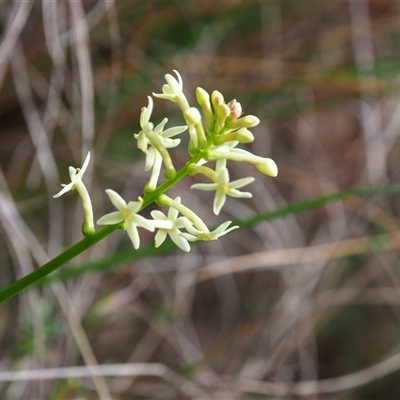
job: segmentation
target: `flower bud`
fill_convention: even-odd
[[[260,122],[259,118],[255,116],[251,115],[247,115],[247,116],[227,122],[227,127],[230,128],[251,128],[257,126]]]
[[[201,115],[199,111],[194,107],[187,108],[189,109],[184,110],[183,115],[189,127],[189,132],[191,140],[196,148],[199,144],[201,148],[205,148],[207,141],[204,130],[201,120]]]
[[[218,133],[222,131],[225,126],[226,120],[228,116],[229,116],[231,111],[229,107],[224,103],[221,103],[216,109],[215,134],[216,133]]]
[[[219,105],[224,104],[224,99],[223,94],[216,90],[212,91],[211,100],[215,111],[217,109]]]
[[[238,141],[241,143],[250,143],[254,141],[254,135],[246,128],[241,128],[235,133],[237,134],[236,139]]]
[[[232,119],[236,119],[239,118],[242,113],[242,108],[240,103],[235,100],[237,99],[233,99],[227,104],[231,111],[230,116]]]
[[[194,126],[195,125],[199,122],[201,121],[201,116],[199,111],[194,107],[189,107],[191,108],[186,109],[183,113],[184,118],[188,125]]]
[[[258,170],[263,173],[269,176],[276,177],[278,174],[278,169],[276,164],[273,160],[269,158],[265,158],[262,162],[258,163],[255,165]]]
[[[213,125],[213,114],[210,101],[210,97],[208,93],[203,89],[201,87],[197,87],[196,90],[196,99],[202,110],[205,118],[207,127],[210,131]]]
[[[252,133],[246,128],[242,128],[238,130],[220,135],[219,135],[213,138],[213,143],[217,146],[229,142],[237,141],[241,143],[250,143],[254,141],[254,137]]]

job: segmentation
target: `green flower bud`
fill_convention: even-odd
[[[209,130],[212,128],[214,120],[213,114],[210,101],[210,97],[208,93],[203,89],[201,87],[197,87],[196,90],[196,97],[197,101],[201,108],[203,112],[206,122],[207,129]]]
[[[237,141],[241,143],[250,143],[254,141],[254,137],[252,133],[246,128],[242,128],[236,131],[232,132],[231,132],[215,137],[213,141],[214,145],[221,145],[225,143],[233,141]]]

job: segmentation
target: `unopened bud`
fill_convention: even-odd
[[[183,114],[184,118],[188,125],[194,126],[195,125],[199,122],[201,121],[201,116],[199,111],[194,107],[189,107],[191,108],[186,109]]]
[[[213,125],[213,114],[210,101],[210,97],[208,93],[203,89],[201,87],[197,87],[196,92],[196,99],[202,110],[204,115],[207,127],[207,129],[211,129]]]
[[[215,129],[215,133],[218,133],[222,131],[225,126],[225,123],[227,118],[230,114],[231,110],[225,103],[221,103],[216,109],[216,116]]]
[[[217,109],[219,105],[224,104],[224,99],[223,95],[219,91],[215,90],[212,92],[211,99],[214,109]]]
[[[237,141],[241,143],[250,143],[254,141],[254,137],[252,133],[246,128],[242,128],[236,131],[232,132],[231,132],[216,136],[213,141],[215,145],[221,145],[228,142]]]
[[[237,136],[236,140],[237,140],[241,143],[250,143],[254,141],[254,135],[246,128],[241,128],[236,132]]]
[[[235,120],[231,120],[226,124],[230,128],[251,128],[257,126],[260,122],[259,118],[255,116],[251,115],[247,115],[247,116]]]
[[[239,118],[242,113],[242,108],[240,103],[235,100],[237,99],[233,99],[227,104],[231,111],[230,116],[231,118],[235,119]]]
[[[278,169],[276,164],[273,160],[269,158],[265,158],[262,162],[256,164],[256,168],[261,172],[268,176],[275,177],[278,175]]]

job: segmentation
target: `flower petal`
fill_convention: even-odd
[[[139,197],[139,200],[137,201],[131,201],[127,204],[126,208],[128,209],[131,214],[136,215],[136,214],[140,209],[142,205],[143,201],[143,199]]]
[[[106,189],[105,191],[109,198],[112,204],[120,211],[123,209],[124,209],[128,206],[127,205],[125,201],[118,193],[111,189]]]
[[[150,119],[153,110],[154,102],[153,104],[153,100],[149,95],[148,98],[148,105],[147,107],[143,107],[142,110],[140,117],[140,125],[143,130],[145,130],[148,123],[149,123]]]
[[[73,182],[76,178],[78,172],[77,169],[71,166],[69,168],[69,174],[71,182]]]
[[[151,232],[154,232],[155,228],[154,224],[152,220],[148,220],[142,216],[137,214],[133,214],[132,216],[132,220],[134,224],[135,224],[139,227],[141,227]]]
[[[242,192],[236,189],[232,189],[228,191],[227,195],[234,198],[252,198],[252,193],[248,192]]]
[[[216,193],[214,199],[213,207],[213,211],[215,215],[219,215],[219,213],[223,206],[226,200],[226,194],[221,191],[216,191]]]
[[[74,183],[72,182],[67,185],[64,186],[57,194],[53,196],[53,198],[57,198],[61,196],[67,192],[74,189]]]
[[[165,220],[153,220],[151,221],[155,229],[166,230],[166,231],[170,230],[174,228],[174,224],[173,221]]]
[[[135,249],[138,249],[140,246],[140,239],[138,231],[136,225],[130,221],[128,222],[127,220],[126,225],[126,229],[129,237]]]
[[[183,237],[181,235],[178,230],[174,231],[171,231],[169,234],[173,242],[182,250],[186,252],[189,252],[190,250],[190,246],[187,240]]]
[[[199,183],[197,184],[191,185],[190,189],[196,189],[206,191],[213,191],[218,189],[218,184],[214,183],[205,184],[203,183]]]
[[[162,136],[165,138],[169,138],[181,133],[187,130],[187,126],[185,125],[183,126],[179,126],[168,128],[167,130],[163,131]]]
[[[145,161],[145,171],[147,171],[151,169],[153,167],[157,151],[154,147],[150,147],[150,148],[147,153]]]
[[[180,233],[180,237],[181,236],[185,239],[189,241],[194,242],[199,241],[198,237],[188,233]]]
[[[229,185],[230,188],[235,189],[240,188],[249,184],[255,181],[255,178],[253,177],[246,177],[248,178],[243,178],[230,182]]]
[[[98,225],[111,225],[116,224],[123,221],[124,219],[120,211],[116,211],[116,212],[109,213],[101,217],[97,222]]]
[[[158,210],[152,210],[150,213],[153,219],[158,220],[166,220],[167,218],[164,213]]]
[[[154,240],[155,244],[156,249],[157,248],[164,242],[166,237],[167,237],[167,231],[163,229],[160,229],[155,236]]]
[[[90,151],[89,151],[85,159],[81,169],[78,174],[81,179],[87,168],[89,164],[90,158]]]

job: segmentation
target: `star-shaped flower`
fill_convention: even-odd
[[[53,196],[53,198],[57,198],[61,196],[67,192],[75,189],[79,191],[84,185],[82,181],[83,175],[85,172],[88,166],[90,159],[90,152],[88,152],[88,154],[82,166],[82,168],[75,168],[71,166],[69,168],[69,173],[71,181],[68,185],[62,184],[63,188],[60,192]]]
[[[191,221],[183,220],[186,230],[190,233],[181,233],[180,235],[187,240],[192,242],[201,240],[206,241],[216,240],[220,237],[225,235],[235,229],[239,228],[239,226],[234,226],[227,229],[232,222],[233,221],[227,221],[223,223],[217,228],[213,231],[209,232],[205,231],[201,231],[195,228],[190,222]]]
[[[189,106],[188,102],[183,92],[183,83],[182,78],[178,71],[174,69],[177,79],[170,74],[166,74],[165,77],[167,84],[164,84],[162,88],[162,94],[153,93],[153,96],[159,98],[169,100],[175,102],[179,104],[182,110],[186,110]]]
[[[168,119],[164,117],[163,121],[154,128],[153,132],[159,139],[160,144],[162,144],[165,149],[173,148],[177,147],[180,143],[182,139],[172,139],[170,138],[183,132],[187,129],[187,126],[178,126],[170,128],[164,131],[163,129],[168,121]],[[155,158],[155,153],[160,153],[157,148],[154,146],[148,136],[145,137],[147,142],[145,154],[146,152],[145,171],[149,170],[153,166]],[[147,148],[148,144],[151,146]],[[135,135],[135,139],[136,137],[139,135]],[[151,134],[150,138],[152,138]]]
[[[146,136],[146,132],[153,130],[154,124],[150,120],[153,109],[154,104],[152,98],[148,96],[148,107],[142,107],[141,111],[140,120],[140,125],[142,129],[138,134],[134,134],[134,136],[137,140],[137,147],[147,154],[147,150],[149,142]]]
[[[151,214],[154,219],[154,226],[159,229],[155,237],[155,248],[159,247],[164,241],[167,235],[169,235],[173,242],[182,250],[186,252],[190,252],[190,246],[188,242],[185,238],[180,235],[181,234],[180,229],[185,227],[184,220],[188,218],[184,217],[178,217],[179,212],[174,208],[170,207],[169,211],[167,216],[159,210],[155,210],[151,211]],[[174,199],[179,203],[181,202],[180,196]],[[189,219],[186,223],[190,223]]]
[[[143,202],[143,199],[139,197],[138,201],[131,201],[128,203],[116,192],[107,188],[106,192],[111,202],[118,210],[118,211],[107,214],[100,218],[96,223],[100,225],[113,225],[124,221],[124,226],[135,249],[138,249],[140,245],[140,239],[137,227],[141,227],[150,231],[153,232],[155,229],[153,222],[136,213],[140,210]]]
[[[193,189],[197,189],[207,191],[216,191],[213,206],[213,210],[214,214],[218,215],[226,200],[226,196],[229,196],[237,198],[251,198],[252,194],[249,192],[242,192],[237,189],[249,184],[253,182],[256,179],[252,177],[243,178],[230,182],[229,181],[229,172],[226,166],[226,160],[222,159],[217,161],[216,172],[217,174],[217,178],[215,182],[206,184],[202,183],[195,184],[190,187]]]
[[[175,74],[177,75],[177,79],[173,76],[170,74],[166,74],[165,77],[167,84],[164,84],[162,88],[162,94],[159,94],[153,93],[153,97],[154,96],[158,98],[165,99],[173,101],[176,101],[176,97],[177,97],[183,93],[183,83],[182,78],[178,71],[174,70]]]
[[[154,190],[153,187],[157,182],[160,171],[159,155],[166,166],[166,178],[171,179],[175,176],[176,172],[167,149],[169,148],[173,148],[179,145],[181,139],[171,139],[171,137],[181,133],[187,129],[187,126],[179,126],[170,128],[164,131],[164,128],[169,119],[164,118],[162,122],[155,127],[150,121],[151,113],[153,109],[153,99],[148,95],[148,106],[142,108],[142,112],[140,118],[140,125],[142,129],[139,133],[134,135],[137,140],[137,146],[146,154],[145,169],[146,171],[150,169],[154,166],[156,167],[151,179],[151,183],[148,187],[149,190]]]

